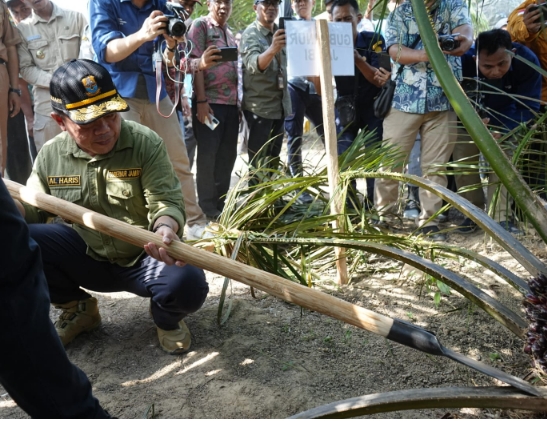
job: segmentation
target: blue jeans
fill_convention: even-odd
[[[288,149],[288,165],[293,176],[301,175],[303,171],[302,155],[301,154],[303,130],[304,116],[308,118],[314,125],[319,135],[324,138],[321,97],[316,94],[309,94],[309,92],[298,89],[289,84],[288,88],[292,105],[292,113],[285,118],[285,129],[288,139],[287,143]]]
[[[35,242],[29,236],[29,229],[16,208],[3,182],[0,181],[0,229],[3,239],[0,243],[0,335],[0,383],[19,406],[33,418],[70,418],[111,418],[93,396],[91,386],[85,374],[70,362],[49,317],[50,304],[47,285],[42,266],[40,250]]]
[[[202,269],[189,265],[182,267],[167,265],[145,254],[132,267],[124,267],[105,261],[97,261],[86,254],[87,245],[75,230],[63,224],[30,224],[30,235],[41,247],[44,270],[48,283],[52,303],[61,304],[90,297],[81,287],[100,292],[112,292],[127,291],[142,297],[151,297],[151,310],[155,324],[166,331],[178,328],[178,322],[185,316],[198,310],[205,300],[208,292],[208,286]]]

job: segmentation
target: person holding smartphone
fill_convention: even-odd
[[[193,128],[197,143],[196,169],[197,173],[197,188],[200,206],[210,220],[216,220],[224,208],[225,198],[230,185],[231,175],[237,156],[237,145],[239,128],[238,93],[238,74],[237,57],[228,57],[237,43],[227,23],[232,11],[232,0],[208,0],[209,15],[198,18],[194,21],[187,36],[193,45],[191,57],[199,57],[209,46],[214,46],[222,50],[221,57],[212,68],[196,73],[194,79],[194,92],[192,105]],[[236,61],[224,61],[231,58]]]
[[[547,35],[544,15],[547,11],[547,3],[543,0],[526,0],[517,7],[509,16],[507,25],[507,29],[513,41],[521,44],[531,49],[540,60],[540,64],[543,69],[547,69]],[[547,77],[542,75],[542,101],[547,104]]]
[[[248,149],[249,163],[251,170],[263,165],[271,165],[280,155],[283,140],[284,118],[291,113],[291,104],[288,90],[287,77],[286,37],[284,29],[279,29],[274,22],[278,15],[280,4],[279,0],[255,0],[254,7],[257,19],[247,27],[242,36],[243,90],[243,110],[249,128]],[[249,184],[253,184],[257,181],[257,177],[252,177]]]
[[[515,9],[510,15],[508,19],[507,30],[511,36],[512,40],[529,48],[538,58],[542,69],[547,71],[547,33],[545,24],[547,11],[547,4],[545,0],[526,0]],[[542,142],[533,142],[530,147],[534,152],[529,155],[529,159],[533,162],[531,166],[537,166],[544,169],[546,165],[545,151],[545,147]],[[544,186],[544,190],[547,190],[546,173],[543,171],[525,175],[527,181],[532,184]],[[547,77],[542,74],[542,87],[541,96],[542,104],[540,108],[541,113],[547,112]],[[543,200],[547,200],[547,193],[543,191],[539,195]]]

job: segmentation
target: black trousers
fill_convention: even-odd
[[[248,147],[249,166],[251,170],[255,170],[260,167],[264,167],[276,169],[279,163],[279,156],[281,152],[283,141],[284,119],[271,119],[263,118],[245,109],[244,114],[249,128]],[[255,185],[259,183],[259,178],[256,174],[249,179],[249,186]]]
[[[0,180],[0,229],[2,241],[0,243],[0,345],[0,382],[17,404],[33,418],[109,418],[108,413],[102,409],[97,400],[93,397],[91,386],[85,374],[70,362],[49,318],[50,305],[46,280],[43,274],[40,251],[37,245],[29,236],[27,225],[18,212],[3,182]]]
[[[8,117],[8,133],[7,165],[6,169],[8,178],[21,184],[25,184],[32,170],[32,162],[36,154],[33,138],[29,140],[26,128],[24,114],[20,111],[15,117]],[[33,146],[34,150],[30,150]]]
[[[230,185],[232,172],[237,156],[237,147],[239,127],[239,120],[238,109],[236,105],[209,104],[220,124],[213,131],[206,125],[199,122],[197,118],[197,105],[194,100],[192,125],[197,144],[196,167],[196,181],[199,206],[208,217],[215,218],[222,212]]]
[[[190,265],[182,267],[167,265],[145,254],[133,267],[124,267],[105,261],[97,261],[86,254],[87,245],[76,231],[70,227],[62,224],[33,224],[29,226],[31,236],[41,247],[45,274],[47,279],[52,303],[60,304],[75,300],[87,299],[90,295],[80,287],[100,292],[112,292],[127,291],[142,297],[151,297],[151,310],[155,324],[166,331],[178,328],[178,322],[187,315],[196,311],[203,305],[209,290],[203,270]]]

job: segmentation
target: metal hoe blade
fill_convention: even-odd
[[[496,368],[485,364],[453,351],[440,345],[443,355],[455,361],[463,364],[480,372],[510,385],[528,394],[541,397],[545,397],[545,393],[539,389],[534,387],[527,382],[515,376],[511,375]]]
[[[435,334],[420,327],[394,318],[393,324],[386,338],[396,342],[433,355],[444,356],[489,376],[497,379],[531,395],[545,397],[545,393],[519,378],[455,352],[442,346]]]

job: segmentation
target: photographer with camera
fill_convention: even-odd
[[[129,1],[107,0],[89,0],[89,10],[93,47],[97,56],[97,61],[107,68],[120,92],[130,105],[130,111],[124,113],[124,118],[143,124],[156,132],[165,142],[171,162],[180,181],[184,198],[188,229],[186,233],[186,239],[200,239],[204,233],[207,220],[197,203],[193,177],[190,171],[188,155],[183,139],[183,134],[176,115],[172,115],[167,119],[159,114],[169,115],[173,108],[173,104],[167,95],[163,78],[160,84],[156,82],[155,66],[159,59],[173,66],[177,45],[184,40],[186,26],[180,17],[173,10],[173,3],[169,3],[169,8],[164,0],[133,0]],[[212,48],[202,52],[202,56],[190,62],[188,67],[193,71],[198,72],[212,66],[219,57],[217,49]]]
[[[464,89],[469,97],[473,98],[484,121],[492,128],[494,137],[499,140],[505,132],[515,129],[519,124],[529,122],[540,109],[541,84],[541,75],[532,67],[519,58],[539,66],[539,61],[536,55],[527,47],[511,41],[511,35],[501,28],[479,33],[475,47],[469,50],[462,58]],[[491,216],[509,232],[517,235],[522,233],[511,216],[511,204],[505,187],[501,185],[499,195]],[[459,128],[457,141],[452,158],[459,163],[478,164],[479,150],[464,128]],[[488,172],[489,179],[486,199],[482,188],[465,191],[459,194],[481,209],[489,209],[495,192],[499,185],[499,179],[494,172]],[[458,189],[473,186],[481,186],[479,172],[466,170],[464,174],[457,174],[455,178]],[[470,219],[466,217],[456,232],[467,233],[474,232],[478,226]],[[517,143],[513,136],[503,140],[502,147],[507,155],[511,156]],[[532,172],[545,170],[530,163],[527,165],[532,167]],[[470,84],[470,89],[464,87]]]
[[[387,50],[395,64],[391,77],[396,83],[391,108],[385,117],[383,125],[383,140],[386,145],[398,147],[406,162],[419,132],[421,136],[421,155],[420,162],[423,176],[443,186],[447,186],[447,178],[442,173],[442,167],[448,162],[454,146],[456,116],[433,70],[419,33],[411,2],[406,1],[394,10],[387,19],[386,38]],[[473,32],[468,9],[465,0],[429,0],[426,4],[434,29],[437,33],[448,63],[457,79],[461,80],[461,56],[471,47]],[[434,240],[446,240],[446,235],[440,232],[437,222],[429,220],[441,209],[443,199],[424,189],[420,189],[419,195],[422,208],[418,220],[419,232]],[[380,214],[379,226],[388,226],[390,213],[396,208],[400,184],[396,180],[378,179],[375,186],[374,195],[375,206]],[[404,167],[400,161],[392,168],[382,168],[400,173]]]

